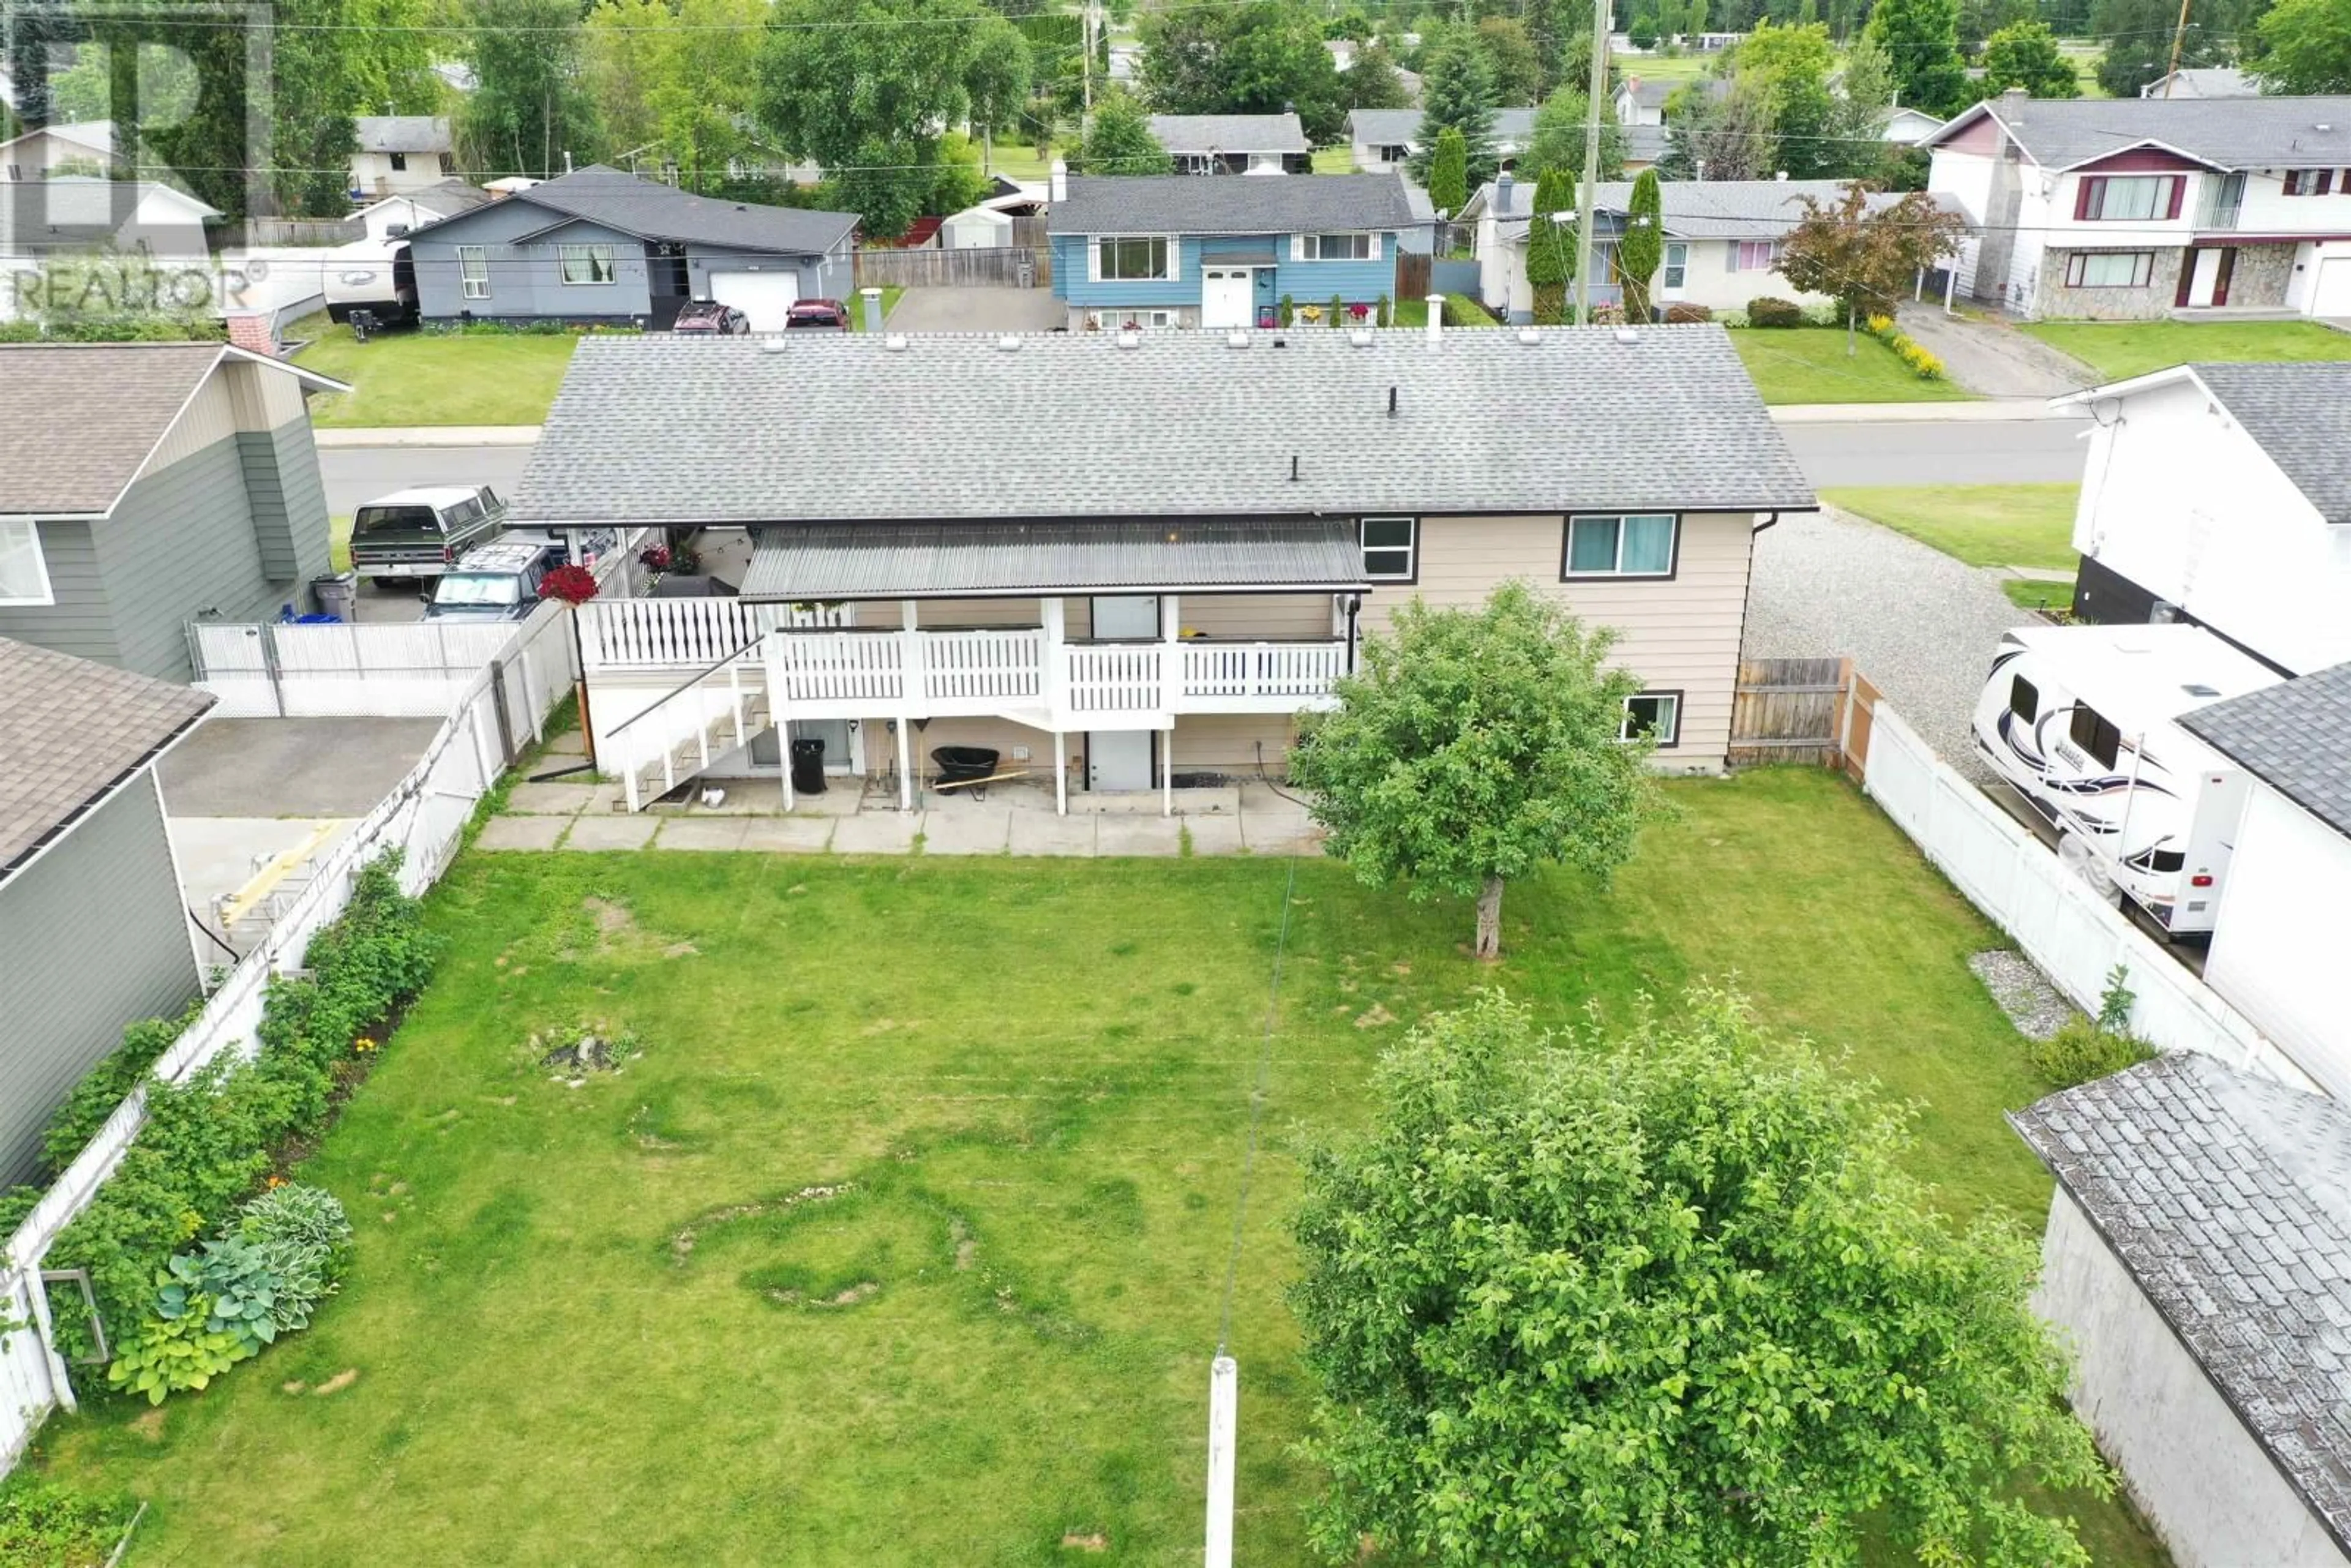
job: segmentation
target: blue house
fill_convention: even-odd
[[[1399,236],[1416,224],[1402,179],[1396,174],[1264,177],[1070,177],[1056,164],[1048,231],[1053,251],[1053,291],[1068,307],[1070,330],[1274,326],[1280,300],[1287,295],[1299,306],[1364,305],[1395,297]]]

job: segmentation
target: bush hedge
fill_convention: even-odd
[[[1701,304],[1677,302],[1665,307],[1664,319],[1667,324],[1689,324],[1708,322],[1713,319],[1713,313],[1710,308]]]
[[[26,1472],[0,1480],[0,1568],[84,1568],[107,1562],[136,1510],[130,1498],[118,1494],[89,1496],[61,1484]]]
[[[1760,297],[1749,301],[1746,311],[1749,327],[1760,329],[1785,329],[1801,327],[1806,323],[1802,308],[1794,302],[1772,297]]]
[[[311,939],[306,972],[273,980],[265,1005],[255,1059],[224,1056],[180,1085],[149,1082],[146,1125],[89,1207],[66,1228],[49,1252],[49,1267],[88,1269],[102,1321],[116,1338],[132,1338],[154,1317],[159,1276],[167,1276],[173,1253],[221,1225],[270,1170],[282,1145],[318,1135],[329,1122],[340,1072],[367,1038],[417,994],[429,977],[438,941],[422,929],[420,904],[399,892],[396,856],[385,856],[361,869],[347,909]],[[71,1356],[94,1353],[78,1303],[62,1303],[54,1315],[59,1348]],[[68,1124],[84,1125],[101,1091],[69,1100],[44,1147],[63,1147]],[[128,1042],[94,1074],[120,1075],[133,1049]]]

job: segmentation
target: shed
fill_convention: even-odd
[[[1014,222],[1011,215],[981,204],[952,214],[940,223],[939,242],[941,248],[951,250],[1009,247],[1013,243]]]

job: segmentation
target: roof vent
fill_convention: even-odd
[[[1116,345],[1121,350],[1134,350],[1139,348],[1141,340],[1141,334],[1138,329],[1123,329],[1117,333]],[[1017,341],[1011,345],[1017,347]]]
[[[1228,332],[1226,340],[1228,347],[1234,349],[1246,349],[1250,341],[1248,331],[1238,329]]]
[[[2201,698],[2218,697],[2220,694],[2218,688],[2202,683],[2190,683],[2183,685],[2181,689],[2187,695]]]
[[[1620,325],[1614,329],[1614,337],[1618,343],[1629,345],[1636,343],[1639,340],[1639,334],[1632,327]]]
[[[1021,339],[1018,334],[1005,333],[998,336],[996,341],[996,346],[999,351],[1011,352],[1018,351],[1022,346]]]
[[[1541,334],[1534,327],[1521,327],[1517,333],[1517,340],[1521,345],[1531,346],[1539,345],[1541,340]]]
[[[1371,347],[1374,340],[1373,334],[1369,329],[1357,329],[1350,332],[1349,340],[1352,345],[1358,348]]]
[[[891,333],[884,337],[884,347],[886,350],[896,352],[904,351],[909,346],[909,338],[904,333]]]
[[[762,335],[759,341],[760,351],[771,354],[788,352],[788,340],[778,335]]]

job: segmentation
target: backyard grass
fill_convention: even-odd
[[[2071,483],[1828,488],[1821,492],[1823,500],[1905,534],[1968,564],[1981,567],[2017,566],[2071,570],[2079,559],[2070,542],[2079,488]]]
[[[884,325],[904,291],[904,287],[895,286],[883,286],[881,304]],[[851,331],[864,331],[862,295],[853,295],[844,303],[850,308]]]
[[[1698,79],[1707,75],[1721,57],[1719,53],[1694,52],[1670,57],[1660,54],[1613,56],[1613,62],[1619,77],[1630,76],[1646,79],[1682,81]]]
[[[1243,1232],[1231,1343],[1241,1368],[1239,1561],[1305,1563],[1299,1510],[1319,1476],[1293,1453],[1310,1403],[1283,1296],[1302,1138],[1361,1120],[1366,1068],[1412,1019],[1498,983],[1562,1024],[1593,1000],[1613,1016],[1705,977],[1736,977],[1760,1009],[1920,1106],[1914,1163],[1949,1210],[2039,1232],[2050,1182],[2000,1118],[2043,1092],[2010,1025],[1964,965],[1996,936],[1855,791],[1827,773],[1788,769],[1671,787],[1675,807],[1609,891],[1562,873],[1513,886],[1505,906],[1506,963],[1489,969],[1468,959],[1468,907],[1363,889],[1336,863],[1244,858],[1088,862],[626,854],[466,855],[432,898],[430,923],[449,940],[442,969],[304,1174],[341,1196],[361,1230],[349,1282],[308,1332],[159,1415],[113,1400],[50,1424],[38,1448],[48,1473],[152,1500],[131,1562],[641,1562],[898,1564],[1197,1563],[1207,1385],[1285,887],[1296,876],[1259,1160]],[[622,1072],[568,1088],[538,1060],[589,1025],[631,1047]],[[2162,1562],[2118,1505],[2076,1504],[2096,1563]]]
[[[2351,360],[2351,336],[2309,321],[2201,322],[2163,320],[2123,323],[2043,322],[2024,324],[2022,329],[2094,369],[2102,381],[2119,380],[2190,361],[2271,361]]]
[[[347,328],[319,321],[313,341],[296,357],[303,367],[352,384],[352,393],[319,395],[311,401],[312,421],[321,427],[351,427],[538,424],[544,420],[578,340],[572,335],[444,334],[402,330],[378,333],[360,345]]]
[[[1425,298],[1398,298],[1392,304],[1392,325],[1400,328],[1425,328],[1427,323],[1427,307]],[[1479,302],[1466,295],[1454,294],[1447,296],[1454,304],[1453,318],[1472,327],[1489,327],[1499,325]]]
[[[2075,585],[2073,581],[2055,582],[2014,579],[2003,580],[2001,586],[2012,603],[2022,609],[2037,612],[2070,611],[2074,602]]]
[[[1357,172],[1353,158],[1352,144],[1344,143],[1315,150],[1311,155],[1312,172],[1323,174],[1350,174]]]
[[[1949,380],[1922,381],[1883,343],[1865,334],[1855,335],[1852,356],[1847,355],[1847,334],[1840,328],[1755,329],[1733,330],[1731,340],[1767,404],[1787,404],[1960,401],[1972,395]]]
[[[994,146],[989,163],[991,172],[1009,179],[1032,182],[1045,182],[1049,177],[1051,160],[1056,155],[1066,155],[1064,149],[1051,148],[1040,155],[1034,145],[1007,140],[999,141]]]
[[[330,569],[337,572],[350,570],[350,540],[353,526],[353,514],[334,514],[329,519]]]

